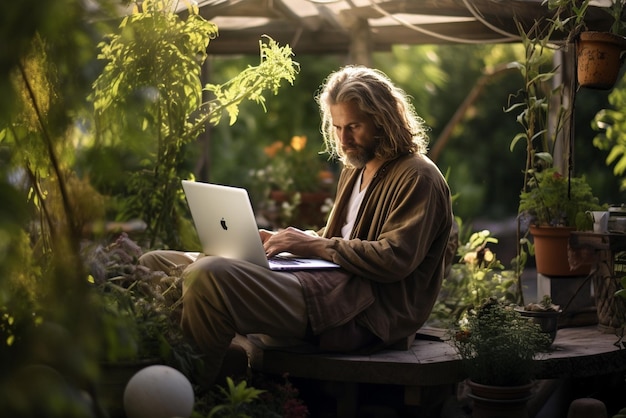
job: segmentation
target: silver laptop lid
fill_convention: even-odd
[[[269,268],[267,258],[260,237],[248,193],[245,189],[241,188],[183,180],[182,184],[190,210],[204,254],[220,256],[248,261],[261,266]]]
[[[341,268],[337,264],[318,258],[294,257],[275,257],[268,260],[261,240],[248,193],[245,189],[235,187],[188,181],[184,180],[182,184],[202,248],[204,254],[213,255],[248,261],[257,265],[274,270],[292,271],[314,269],[328,269]]]

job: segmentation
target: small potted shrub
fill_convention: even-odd
[[[585,212],[603,209],[584,176],[574,176],[567,178],[550,165],[530,169],[527,186],[520,195],[519,213],[526,218],[529,223],[529,228],[534,240],[537,271],[548,276],[573,276],[587,274],[590,266],[583,266],[575,270],[570,270],[567,253],[570,232],[574,230],[588,230],[592,228],[592,221]]]
[[[454,331],[449,341],[460,356],[464,370],[468,377],[467,383],[470,390],[469,396],[474,400],[473,417],[492,416],[492,408],[500,409],[500,416],[515,417],[528,417],[526,402],[530,398],[536,367],[535,357],[549,344],[549,338],[535,323],[524,318],[512,307],[506,305],[494,298],[489,298],[475,310],[470,311],[459,329]],[[504,406],[510,407],[511,411],[501,411]]]

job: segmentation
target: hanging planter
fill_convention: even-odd
[[[623,62],[623,53],[626,49],[626,38],[618,35],[606,32],[585,31],[580,34],[577,43],[577,72],[578,84],[582,87],[605,90],[611,89],[617,80],[618,75]]]

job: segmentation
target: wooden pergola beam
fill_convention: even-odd
[[[413,45],[430,44],[515,42],[518,32],[515,23],[516,18],[528,27],[536,20],[552,14],[540,0],[390,0],[367,3],[359,2],[350,3],[342,2],[319,4],[306,0],[228,0],[220,1],[207,0],[199,2],[200,12],[203,17],[217,23],[220,35],[211,45],[209,54],[256,54],[258,50],[258,40],[264,35],[268,35],[283,44],[289,43],[296,54],[331,54],[340,53],[352,56],[356,51],[387,51],[397,44]],[[587,24],[591,30],[606,26],[610,16],[602,10],[593,7],[588,13]],[[419,27],[429,32],[424,33],[402,22],[406,18],[421,16]],[[364,63],[368,60],[360,52],[354,59]],[[185,15],[186,10],[181,10],[180,14]]]

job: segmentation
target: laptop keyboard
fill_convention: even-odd
[[[278,256],[274,256],[270,259],[273,263],[285,265],[294,264],[300,264],[305,263],[301,260],[300,260],[288,257]]]

